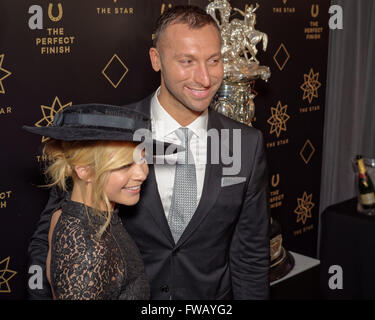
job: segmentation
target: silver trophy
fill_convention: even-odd
[[[267,48],[268,38],[266,34],[255,29],[256,19],[255,11],[259,8],[259,4],[248,6],[245,12],[236,8],[232,9],[240,14],[245,18],[242,20],[236,18],[229,21],[232,10],[231,6],[227,0],[215,0],[207,5],[206,12],[211,15],[218,25],[221,31],[222,41],[222,54],[224,65],[224,77],[223,82],[212,102],[212,107],[219,112],[233,119],[251,126],[251,122],[255,114],[254,95],[251,91],[251,82],[259,78],[266,81],[270,78],[270,71],[269,67],[260,65],[256,57],[258,51],[256,47],[258,43],[262,42],[264,52]],[[216,15],[218,11],[219,19]]]

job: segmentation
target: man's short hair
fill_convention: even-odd
[[[208,14],[202,9],[196,6],[188,5],[177,5],[167,10],[158,18],[154,31],[153,47],[156,47],[158,41],[160,37],[166,28],[170,25],[179,23],[188,25],[191,29],[198,29],[210,24],[214,25],[217,29],[220,36],[220,30],[215,20]]]

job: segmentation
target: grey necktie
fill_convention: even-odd
[[[187,128],[179,128],[175,132],[179,139],[180,139],[185,150],[178,153],[178,160],[176,164],[176,167],[173,191],[171,205],[168,217],[168,222],[176,244],[191,219],[197,207],[197,193],[196,170],[193,156],[190,150],[189,143],[193,132]]]

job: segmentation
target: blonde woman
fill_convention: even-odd
[[[73,186],[72,191],[52,217],[48,236],[49,248],[46,265],[47,278],[51,286],[54,299],[149,299],[149,286],[139,251],[135,244],[126,231],[117,213],[116,204],[133,205],[139,202],[141,187],[148,174],[147,162],[133,162],[133,154],[138,142],[133,142],[133,134],[138,129],[146,129],[150,127],[149,121],[143,114],[122,107],[91,104],[72,106],[56,115],[52,126],[40,128],[34,127],[23,127],[28,131],[52,138],[43,148],[50,161],[46,173],[50,180],[49,186],[57,185],[66,192],[69,181]]]

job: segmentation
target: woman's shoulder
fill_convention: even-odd
[[[53,215],[51,219],[51,227],[54,225],[57,233],[58,232],[60,231],[67,234],[71,234],[74,230],[79,233],[84,233],[88,227],[84,220],[79,217],[70,214],[70,212],[66,212],[63,208],[61,210],[60,208],[60,213],[56,212]]]
[[[95,223],[94,219],[87,217],[91,212],[86,212],[83,205],[70,201],[66,201],[62,206],[60,215],[58,218],[52,240],[54,246],[54,250],[60,251],[64,251],[64,248],[69,251],[69,248],[80,248],[80,252],[87,254],[88,253],[95,255],[95,252],[102,253],[105,247],[109,245],[111,238],[106,232],[100,237],[98,237],[98,230],[99,232],[98,224]]]
[[[96,229],[85,219],[76,215],[72,215],[70,211],[64,211],[64,207],[60,210],[60,214],[56,212],[56,216],[51,218],[51,228],[54,227],[53,234],[51,240],[55,248],[60,247],[79,247],[83,249],[87,249],[91,248],[96,249],[103,244],[101,240],[96,238]]]
[[[70,231],[75,230],[83,232],[93,233],[93,226],[88,217],[88,213],[85,211],[85,207],[83,204],[66,199],[65,199],[61,206],[61,212],[59,216],[57,227]],[[51,220],[51,224],[54,222]]]
[[[87,261],[95,261],[95,263],[100,263],[100,261],[106,257],[106,240],[102,238],[97,239],[95,230],[83,220],[65,213],[62,209],[61,215],[57,223],[51,241],[52,257],[59,261],[63,261],[68,264],[75,263],[83,264]]]

